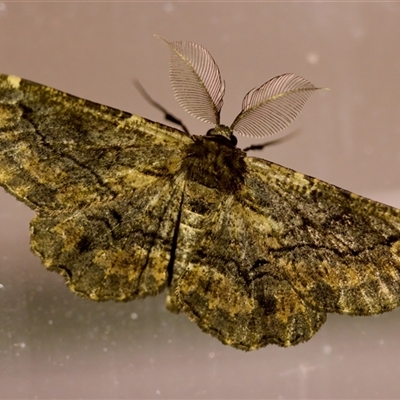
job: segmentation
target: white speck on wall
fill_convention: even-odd
[[[351,33],[354,39],[359,40],[363,39],[366,35],[366,30],[360,26],[356,27],[354,27],[351,29]]]
[[[323,346],[323,353],[327,355],[331,354],[333,349],[332,350],[332,346],[328,345],[324,345],[326,346]]]
[[[133,312],[133,313],[130,314],[130,318],[133,320],[136,320],[138,318],[138,314]]]
[[[306,55],[306,59],[309,64],[314,65],[318,63],[319,61],[319,54],[315,52],[311,52]]]
[[[163,8],[166,13],[170,13],[174,11],[175,9],[175,8],[174,4],[170,3],[165,3],[163,6]]]

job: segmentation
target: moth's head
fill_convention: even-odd
[[[224,137],[229,140],[232,144],[232,145],[236,146],[238,141],[236,137],[234,136],[233,131],[230,127],[223,125],[218,125],[213,128],[207,131],[206,136],[220,136]]]

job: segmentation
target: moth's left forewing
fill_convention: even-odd
[[[173,174],[177,158],[181,157],[181,151],[191,139],[184,133],[177,130],[116,109],[85,100],[54,89],[12,76],[0,75],[0,185],[4,186],[8,191],[36,211],[56,211],[78,208],[101,202],[130,190],[137,185],[149,184],[158,176]]]
[[[260,224],[268,225],[271,230],[269,235],[275,238],[277,246],[265,249],[265,264],[274,264],[279,266],[285,279],[308,305],[315,309],[357,315],[368,315],[388,311],[400,305],[400,213],[397,209],[375,202],[316,179],[267,161],[248,157],[246,161],[248,169],[243,202],[259,216]]]

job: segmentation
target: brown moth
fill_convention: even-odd
[[[206,49],[191,42],[171,42],[171,79],[177,100],[191,115],[215,125],[205,136],[191,135],[128,113],[81,99],[48,87],[12,76],[0,75],[0,185],[37,213],[31,224],[31,247],[47,268],[64,276],[70,289],[83,297],[99,301],[126,301],[168,291],[167,308],[175,312],[185,312],[203,331],[236,348],[250,350],[272,344],[290,346],[310,339],[326,320],[327,313],[370,315],[390,311],[400,304],[400,211],[273,163],[253,157],[236,147],[235,134],[262,137],[275,134],[296,118],[308,98],[317,88],[305,79],[291,74],[277,76],[247,94],[243,100],[242,111],[229,128],[219,123],[225,88],[217,65]]]

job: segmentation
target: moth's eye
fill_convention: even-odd
[[[236,137],[237,136],[232,135],[230,138],[231,143],[235,146],[237,146],[238,141]]]

